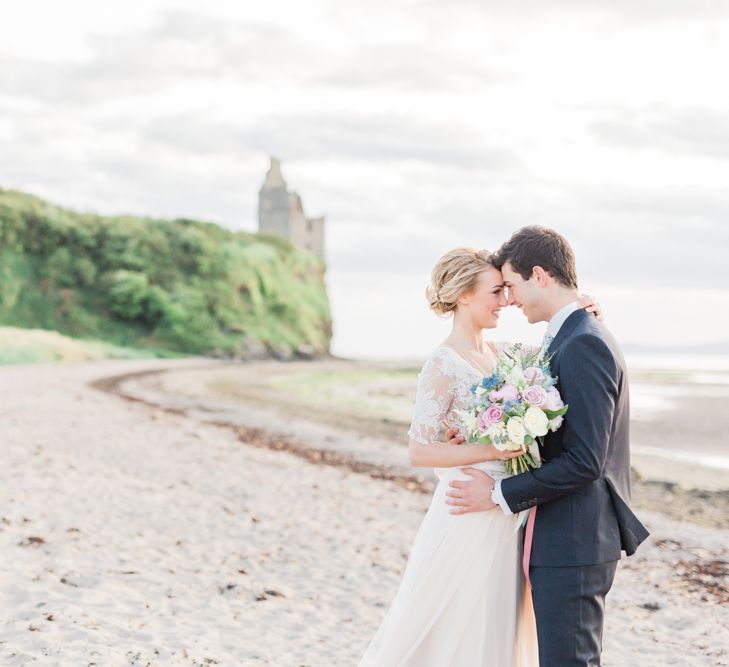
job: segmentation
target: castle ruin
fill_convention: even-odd
[[[301,197],[295,192],[289,192],[281,171],[281,161],[272,157],[264,182],[259,192],[258,225],[259,232],[274,234],[285,238],[297,247],[313,253],[324,259],[324,217],[307,218],[304,213]]]

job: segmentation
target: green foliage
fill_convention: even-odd
[[[128,347],[121,347],[98,341],[70,338],[53,331],[21,329],[10,327],[0,327],[0,365],[66,361],[85,361],[103,359],[124,359],[177,356],[165,351],[150,349],[141,350]]]
[[[143,322],[150,288],[148,276],[142,271],[119,270],[112,273],[108,281],[111,311],[121,319],[130,322],[138,321]]]
[[[331,321],[324,279],[324,265],[318,257],[294,249],[286,240],[275,237],[231,232],[213,224],[185,219],[170,221],[123,216],[105,217],[68,211],[21,192],[0,189],[0,324],[51,329],[75,336],[99,338],[116,344],[169,349],[181,352],[226,355],[245,354],[252,340],[277,350],[327,352],[331,335]]]

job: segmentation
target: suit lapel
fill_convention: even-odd
[[[577,325],[580,322],[585,318],[591,316],[588,312],[581,308],[568,315],[569,316],[562,325],[548,348],[548,354],[554,354],[559,347]]]
[[[559,380],[560,370],[560,358],[559,349],[575,328],[579,322],[581,322],[585,316],[590,316],[583,308],[571,313],[562,325],[548,348],[547,352],[550,357],[550,372],[552,376]],[[545,437],[545,448],[544,453],[546,461],[550,460],[561,448],[562,437],[563,433],[561,429],[555,432],[549,432]],[[558,448],[553,451],[552,446]],[[559,389],[559,381],[557,386]]]

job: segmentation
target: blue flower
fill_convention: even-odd
[[[486,377],[482,380],[481,385],[484,389],[489,390],[496,388],[499,384],[498,375],[495,373],[490,376]]]

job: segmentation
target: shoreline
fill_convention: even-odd
[[[408,490],[424,494],[432,494],[436,480],[430,469],[414,469],[408,463],[406,449],[376,437],[369,437],[360,430],[342,429],[340,423],[320,424],[295,410],[286,416],[286,429],[272,428],[271,424],[283,423],[280,411],[248,397],[237,396],[235,401],[212,400],[199,390],[201,374],[241,370],[241,365],[232,365],[226,362],[217,362],[183,369],[159,369],[147,372],[138,372],[107,378],[91,383],[97,389],[174,414],[190,417],[234,431],[240,441],[262,448],[288,452],[308,462],[343,469],[375,479],[390,481]],[[655,511],[673,519],[711,528],[729,528],[729,488],[723,488],[716,483],[724,477],[712,470],[681,462],[677,480],[675,467],[638,454],[634,456],[632,471],[632,504],[637,511]],[[714,483],[706,488],[686,483],[686,479],[704,479],[709,477]],[[357,438],[361,446],[354,447],[346,442]],[[391,431],[393,426],[385,420],[385,426]],[[192,392],[187,391],[191,385],[199,388]],[[312,444],[320,441],[324,446]]]

